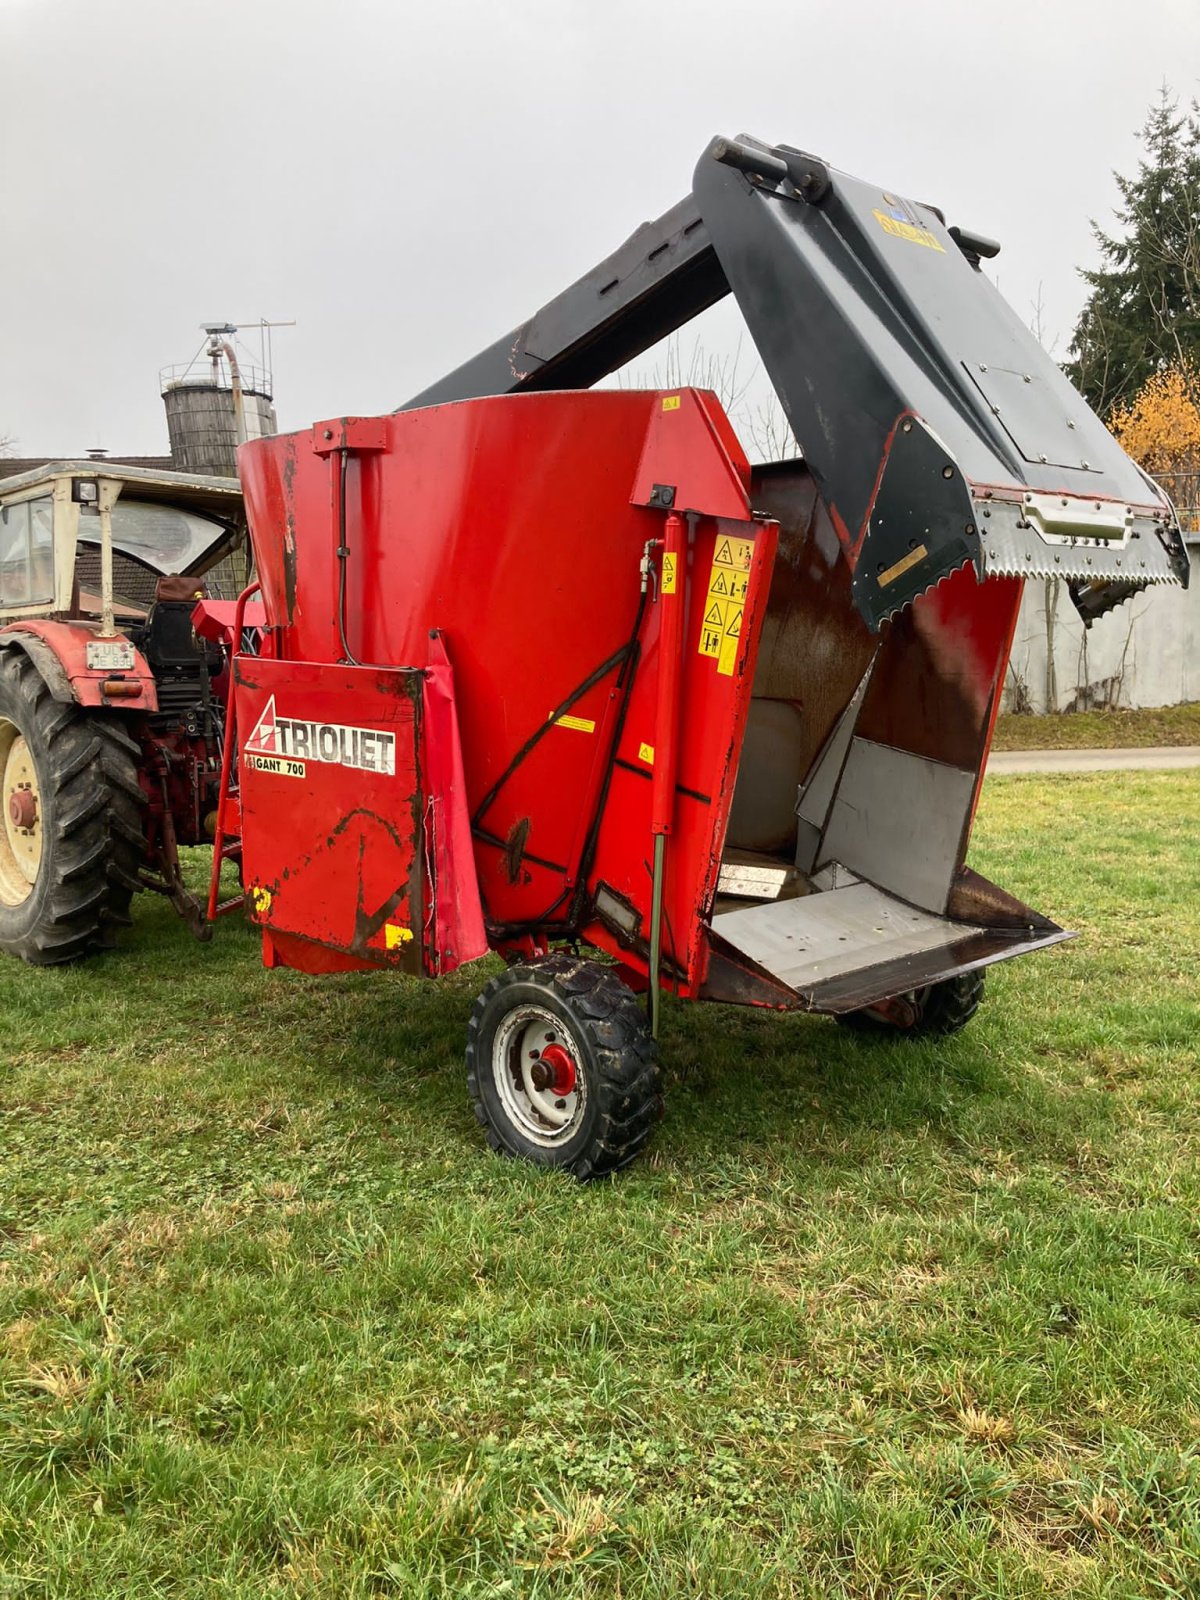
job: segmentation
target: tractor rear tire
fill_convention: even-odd
[[[113,944],[117,928],[130,922],[129,909],[144,851],[142,816],[144,799],[138,778],[139,747],[114,717],[55,700],[35,666],[21,650],[0,650],[0,950],[38,966],[66,963]]]
[[[908,998],[916,1004],[918,1018],[911,1026],[903,1027],[868,1009],[838,1015],[835,1020],[842,1026],[861,1031],[907,1038],[947,1037],[962,1030],[972,1020],[982,1002],[985,988],[985,973],[983,969],[974,969],[912,993]]]
[[[468,1088],[475,1112],[494,1151],[565,1169],[581,1181],[607,1176],[631,1162],[647,1143],[663,1112],[658,1051],[637,998],[612,970],[568,954],[555,954],[534,963],[514,966],[492,980],[478,998],[470,1018],[466,1054]]]

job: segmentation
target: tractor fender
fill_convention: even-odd
[[[116,674],[108,670],[88,668],[86,646],[94,638],[93,630],[70,623],[38,619],[26,619],[0,628],[0,648],[15,648],[23,651],[33,663],[56,701],[98,708],[148,712],[158,711],[156,680],[146,659],[138,649],[133,649],[133,667]],[[114,696],[105,692],[105,685],[117,678],[137,691]]]

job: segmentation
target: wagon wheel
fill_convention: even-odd
[[[663,1111],[657,1050],[636,997],[611,969],[566,954],[555,954],[533,964],[514,966],[491,981],[477,1000],[469,1023],[467,1049],[468,1087],[478,1120],[485,1126],[492,1149],[543,1164],[564,1167],[581,1180],[607,1175],[632,1161],[648,1140]]]
[[[36,964],[61,964],[111,944],[116,926],[126,922],[142,853],[141,792],[137,774],[138,747],[115,720],[85,713],[75,704],[55,701],[40,674],[22,651],[0,649],[0,950]]]
[[[985,972],[980,968],[908,993],[902,997],[915,1014],[915,1020],[906,1026],[869,1008],[838,1015],[835,1020],[840,1024],[853,1029],[910,1038],[945,1037],[960,1031],[971,1021],[983,1000],[985,985]]]

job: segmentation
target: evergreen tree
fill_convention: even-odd
[[[1123,201],[1114,214],[1124,233],[1114,239],[1092,222],[1105,265],[1082,273],[1091,290],[1075,329],[1066,371],[1097,412],[1106,416],[1115,405],[1128,405],[1151,377],[1172,362],[1187,374],[1200,369],[1200,105],[1193,101],[1190,115],[1182,114],[1164,86],[1159,103],[1152,107],[1142,131],[1145,155],[1132,179],[1114,174]]]

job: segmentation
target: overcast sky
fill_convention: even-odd
[[[1026,322],[1040,296],[1044,341],[1061,357],[1084,294],[1075,269],[1096,259],[1088,218],[1109,219],[1116,196],[1111,172],[1135,167],[1144,114],[1165,80],[1184,100],[1200,92],[1200,0],[774,0],[434,0],[0,0],[0,427],[22,454],[166,451],[157,369],[195,353],[205,319],[296,318],[275,336],[275,389],[281,428],[336,414],[388,411],[513,325],[687,191],[694,163],[712,134],[744,131],[811,150],[858,176],[943,207],[950,218],[1003,241],[995,276]],[[737,337],[730,316],[716,317],[701,336],[719,349]]]

